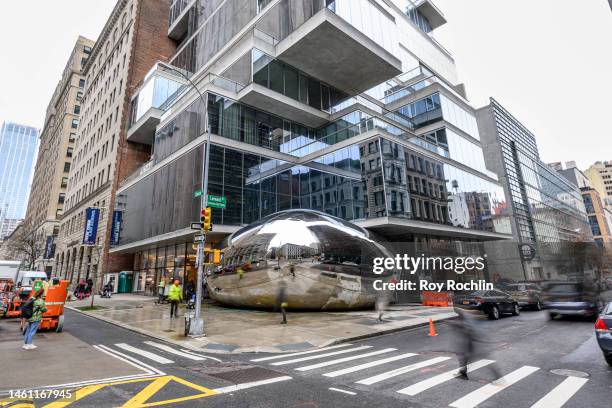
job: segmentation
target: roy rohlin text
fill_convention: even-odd
[[[468,291],[489,290],[493,290],[493,283],[489,283],[483,280],[463,282],[459,282],[452,280],[448,280],[445,282],[430,282],[426,280],[420,280],[417,282],[405,280],[401,280],[396,282],[385,282],[382,280],[375,280],[373,283],[373,288],[378,291],[394,291],[399,290],[412,291],[416,290],[425,291],[434,291],[438,292],[447,291]]]

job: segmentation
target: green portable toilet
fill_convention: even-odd
[[[128,293],[132,291],[133,277],[133,275],[125,272],[122,272],[119,274],[118,293]]]

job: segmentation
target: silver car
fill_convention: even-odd
[[[606,362],[612,367],[612,302],[609,302],[603,309],[598,319],[595,324],[596,337],[599,345],[604,355]]]

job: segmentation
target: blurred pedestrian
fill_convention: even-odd
[[[173,285],[171,285],[169,291],[168,295],[168,299],[170,302],[170,317],[172,318],[173,316],[178,317],[178,307],[179,303],[183,300],[183,289],[178,279],[175,279]]]
[[[44,300],[42,298],[43,294],[43,290],[39,289],[35,294],[33,298],[32,305],[32,311],[31,315],[28,319],[28,325],[25,332],[24,337],[24,345],[21,347],[26,350],[32,350],[38,347],[31,343],[33,337],[37,331],[39,326],[42,319],[43,313],[47,311]]]
[[[458,314],[458,318],[453,323],[457,330],[456,343],[459,348],[457,355],[459,366],[459,374],[462,379],[468,379],[468,365],[472,362],[485,356],[484,347],[484,343],[491,343],[489,339],[485,339],[479,326],[482,324],[473,313],[480,313],[477,311],[468,311],[460,307],[456,307],[454,311]],[[500,378],[500,374],[494,362],[488,366],[493,372],[496,378]]]
[[[280,286],[277,298],[277,306],[279,310],[282,315],[282,320],[279,324],[287,324],[287,320],[286,309],[288,307],[288,303],[286,297],[286,286],[285,282],[281,282],[281,286]]]

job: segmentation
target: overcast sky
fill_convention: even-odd
[[[434,0],[450,22],[436,31],[436,38],[454,54],[461,80],[466,84],[469,98],[479,108],[492,96],[505,106],[536,135],[541,155],[546,162],[576,160],[583,169],[596,160],[612,160],[612,133],[606,123],[612,115],[612,14],[607,0]],[[6,120],[42,127],[47,103],[59,79],[68,56],[79,34],[95,40],[116,0],[0,0],[0,56],[0,122]]]

